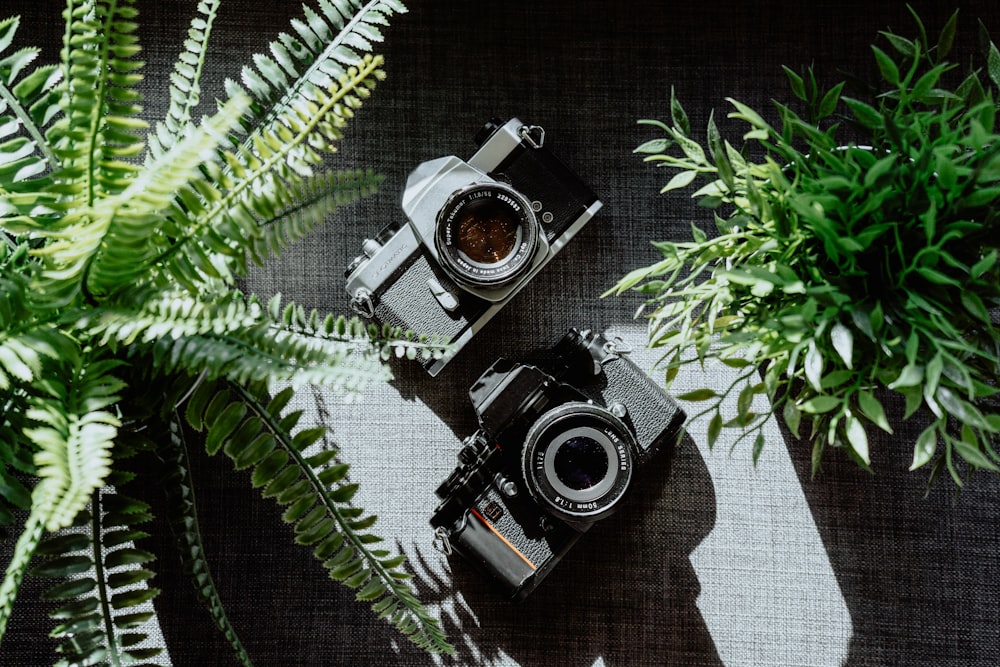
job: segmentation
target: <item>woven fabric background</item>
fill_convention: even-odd
[[[489,116],[513,117],[544,126],[548,145],[592,185],[605,204],[595,220],[435,379],[413,365],[394,364],[396,380],[352,403],[322,391],[302,394],[309,418],[327,422],[362,488],[358,502],[380,516],[379,532],[410,557],[420,595],[441,617],[459,651],[458,658],[434,660],[411,647],[326,576],[307,551],[295,547],[278,511],[222,460],[202,459],[194,472],[208,557],[231,618],[258,666],[409,665],[510,665],[555,667],[868,665],[989,666],[1000,664],[1000,480],[981,476],[959,496],[945,483],[924,494],[925,474],[906,472],[917,427],[909,424],[873,443],[874,476],[833,452],[816,479],[809,478],[809,450],[772,426],[760,464],[752,467],[748,442],[722,441],[709,452],[703,422],[694,422],[670,463],[644,476],[625,510],[590,530],[528,601],[515,607],[500,599],[462,561],[448,561],[432,548],[428,519],[435,505],[433,490],[452,469],[460,440],[477,426],[466,394],[471,383],[495,358],[549,345],[573,325],[607,331],[634,345],[636,362],[651,370],[657,355],[643,348],[644,325],[633,320],[637,297],[598,298],[624,272],[656,260],[650,240],[687,238],[691,222],[711,222],[683,193],[656,194],[667,178],[630,152],[651,135],[636,119],[668,117],[671,86],[685,105],[694,127],[704,128],[712,109],[724,134],[737,144],[743,127],[725,118],[727,95],[766,110],[770,99],[790,97],[781,67],[815,64],[818,77],[833,85],[841,69],[871,73],[870,42],[886,27],[910,33],[913,22],[903,2],[656,2],[410,0],[410,14],[395,17],[384,48],[388,77],[350,125],[333,166],[371,166],[386,176],[378,195],[343,210],[314,236],[251,276],[247,288],[266,298],[278,291],[308,307],[347,313],[342,273],[364,239],[403,215],[398,204],[407,174],[422,161],[446,155],[470,156],[475,132]],[[236,665],[197,603],[161,526],[157,585],[165,590],[157,602],[174,666]],[[300,0],[227,0],[223,4],[209,62],[209,84],[215,91],[300,12]],[[151,119],[165,105],[166,80],[196,0],[138,0],[148,69],[145,94]],[[0,666],[44,665],[54,661],[36,585],[28,580],[0,655]],[[58,52],[60,4],[6,0],[3,14],[23,14],[20,42],[44,46],[49,60]],[[960,51],[973,51],[978,17],[1000,35],[1000,11],[994,2],[963,2]],[[935,31],[953,10],[946,2],[912,2]],[[679,389],[727,383],[724,370],[680,377]]]

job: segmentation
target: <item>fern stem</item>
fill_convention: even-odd
[[[92,556],[95,572],[95,578],[98,588],[98,599],[101,610],[101,621],[105,626],[104,633],[107,643],[107,657],[110,667],[121,667],[120,651],[113,619],[113,615],[104,562],[102,540],[102,517],[100,489],[96,489],[92,494],[91,522],[92,540]]]
[[[327,114],[349,94],[375,72],[382,63],[381,57],[376,57],[371,59],[340,87],[316,112],[310,121],[302,126],[298,134],[282,144],[282,149],[261,163],[259,167],[250,173],[208,211],[202,215],[202,222],[193,230],[181,238],[158,256],[147,262],[146,267],[151,268],[167,260],[182,249],[187,243],[192,242],[203,227],[219,217],[223,211],[238,202],[239,197],[257,182],[260,177],[273,171],[281,162],[285,161],[289,153],[306,141]]]

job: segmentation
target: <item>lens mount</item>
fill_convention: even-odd
[[[568,521],[591,522],[610,514],[629,488],[633,472],[635,443],[630,431],[619,419],[606,410],[590,403],[570,402],[561,405],[543,414],[529,429],[522,455],[522,470],[528,489],[536,503],[555,515]]]
[[[441,266],[457,281],[475,287],[492,288],[499,287],[521,276],[532,267],[539,240],[539,227],[530,203],[513,188],[498,182],[479,182],[454,191],[438,213],[435,230],[435,243]]]

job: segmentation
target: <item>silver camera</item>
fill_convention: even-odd
[[[374,322],[447,337],[454,347],[451,354],[424,364],[433,376],[581,229],[602,206],[595,193],[544,146],[544,129],[513,118],[505,123],[490,120],[476,138],[479,149],[466,161],[451,155],[420,164],[408,177],[401,204],[409,223],[385,227],[376,238],[363,241],[362,252],[345,271],[347,289],[353,310]]]

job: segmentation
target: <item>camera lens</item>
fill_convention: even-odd
[[[456,280],[474,287],[496,288],[524,275],[531,267],[537,253],[539,240],[538,225],[530,205],[515,189],[498,182],[474,184],[454,192],[439,211],[435,231],[435,242],[441,266]]]
[[[605,409],[589,403],[569,402],[544,413],[529,429],[522,455],[522,465],[527,488],[536,502],[551,513],[570,521],[594,521],[612,512],[630,485],[634,463],[635,442],[632,434],[621,421]]]
[[[506,258],[515,248],[518,238],[518,220],[512,216],[509,207],[498,204],[494,199],[481,199],[470,203],[456,221],[456,248],[473,262],[484,264],[494,264]]]
[[[592,488],[607,478],[610,461],[604,446],[594,439],[586,436],[575,436],[563,442],[556,451],[553,461],[553,471],[556,476],[567,488],[578,491]]]

